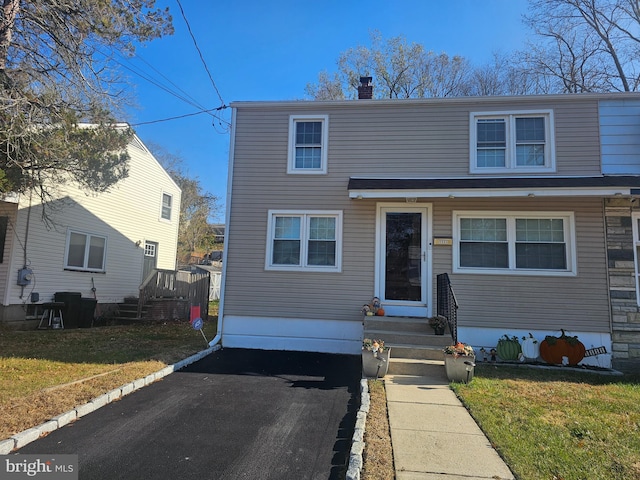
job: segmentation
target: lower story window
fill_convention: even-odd
[[[455,239],[454,262],[454,272],[500,273],[575,274],[573,254],[575,242],[573,213],[454,212],[454,235]]]
[[[105,270],[106,248],[106,237],[73,231],[69,230],[67,234],[67,242],[65,260],[65,269],[101,272]]]
[[[266,269],[285,270],[340,271],[341,265],[340,258],[341,247],[342,213],[322,211],[312,212],[282,211],[269,211],[268,238],[266,264]]]

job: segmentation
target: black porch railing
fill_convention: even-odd
[[[447,320],[451,334],[454,345],[458,342],[457,333],[457,316],[458,304],[447,273],[437,274],[437,311],[438,315],[444,316]]]

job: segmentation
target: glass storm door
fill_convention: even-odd
[[[428,270],[427,253],[428,237],[427,220],[428,210],[424,207],[402,207],[381,207],[380,212],[380,221],[379,240],[380,248],[378,294],[388,315],[399,316],[424,316],[428,314],[427,296]]]

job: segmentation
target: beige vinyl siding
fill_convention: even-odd
[[[593,198],[582,198],[570,200],[558,199],[510,200],[476,199],[469,201],[447,200],[436,203],[434,209],[434,236],[451,236],[453,210],[476,211],[503,211],[526,212],[532,211],[559,212],[571,211],[575,213],[577,261],[577,277],[563,277],[509,274],[495,275],[473,274],[452,274],[452,247],[433,247],[433,274],[448,272],[460,306],[458,317],[461,325],[503,329],[532,328],[555,331],[561,328],[591,332],[609,331],[609,309],[606,272],[607,266],[604,232],[602,199]]]
[[[228,251],[224,309],[226,315],[344,320],[359,320],[361,305],[369,301],[374,293],[376,200],[349,200],[347,188],[349,177],[393,178],[442,178],[469,177],[469,112],[536,110],[554,110],[557,176],[600,176],[597,96],[580,96],[435,100],[382,102],[298,102],[237,104],[229,227],[226,247]],[[461,209],[576,211],[578,277],[498,275],[451,275],[461,304],[460,324],[504,328],[532,325],[555,330],[561,327],[591,331],[607,331],[609,321],[605,255],[601,199],[558,199],[514,199],[433,200],[434,236],[451,237],[451,214],[453,207]],[[339,210],[343,212],[343,257],[341,273],[265,271],[268,210]],[[288,129],[290,115],[328,115],[328,169],[326,175],[287,175]],[[433,247],[433,274],[452,271],[451,247]],[[387,200],[405,202],[404,198]]]

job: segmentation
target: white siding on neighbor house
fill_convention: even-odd
[[[597,96],[582,96],[470,99],[380,102],[296,102],[236,105],[232,197],[228,222],[224,314],[237,317],[353,321],[360,319],[360,307],[374,296],[376,200],[349,200],[347,188],[349,177],[398,178],[478,177],[469,173],[469,115],[470,111],[554,109],[557,176],[596,176],[601,174]],[[502,328],[537,326],[554,330],[563,327],[597,332],[608,331],[609,323],[602,199],[541,198],[529,199],[419,199],[433,204],[434,236],[451,236],[452,210],[575,211],[577,246],[577,277],[455,274],[451,276],[461,304],[459,315],[462,324]],[[342,272],[337,273],[265,271],[268,209],[337,210],[344,212]],[[328,169],[326,175],[286,175],[289,115],[329,115]],[[451,247],[433,247],[433,275],[452,271]],[[383,200],[405,202],[404,198]]]
[[[129,176],[114,186],[109,192],[100,194],[88,194],[70,185],[59,189],[59,193],[49,212],[54,225],[52,229],[47,229],[41,220],[41,205],[32,207],[28,237],[25,242],[28,198],[22,197],[17,224],[17,235],[26,246],[28,260],[35,276],[33,290],[39,293],[41,301],[49,301],[55,292],[64,291],[80,292],[85,297],[92,297],[92,278],[95,285],[98,301],[103,303],[120,302],[125,296],[137,296],[142,274],[145,241],[159,242],[158,257],[158,268],[175,270],[178,222],[180,203],[180,190],[156,160],[144,149],[130,147]],[[106,237],[106,272],[100,273],[65,270],[64,265],[67,229]],[[174,202],[171,222],[161,219],[162,193],[172,194]],[[5,304],[21,303],[21,289],[13,282],[5,299]],[[15,247],[12,254],[13,269],[21,268],[22,258],[20,250]]]
[[[640,99],[620,99],[618,100],[604,100],[600,102],[600,130],[602,149],[602,174],[640,174]]]
[[[9,221],[7,226],[7,230],[5,240],[3,256],[3,260],[0,264],[0,294],[2,298],[6,298],[7,293],[10,283],[17,281],[17,272],[10,271],[11,265],[11,254],[15,240],[14,227],[16,219],[17,209],[17,203],[5,202],[0,201],[0,216],[8,217]]]

